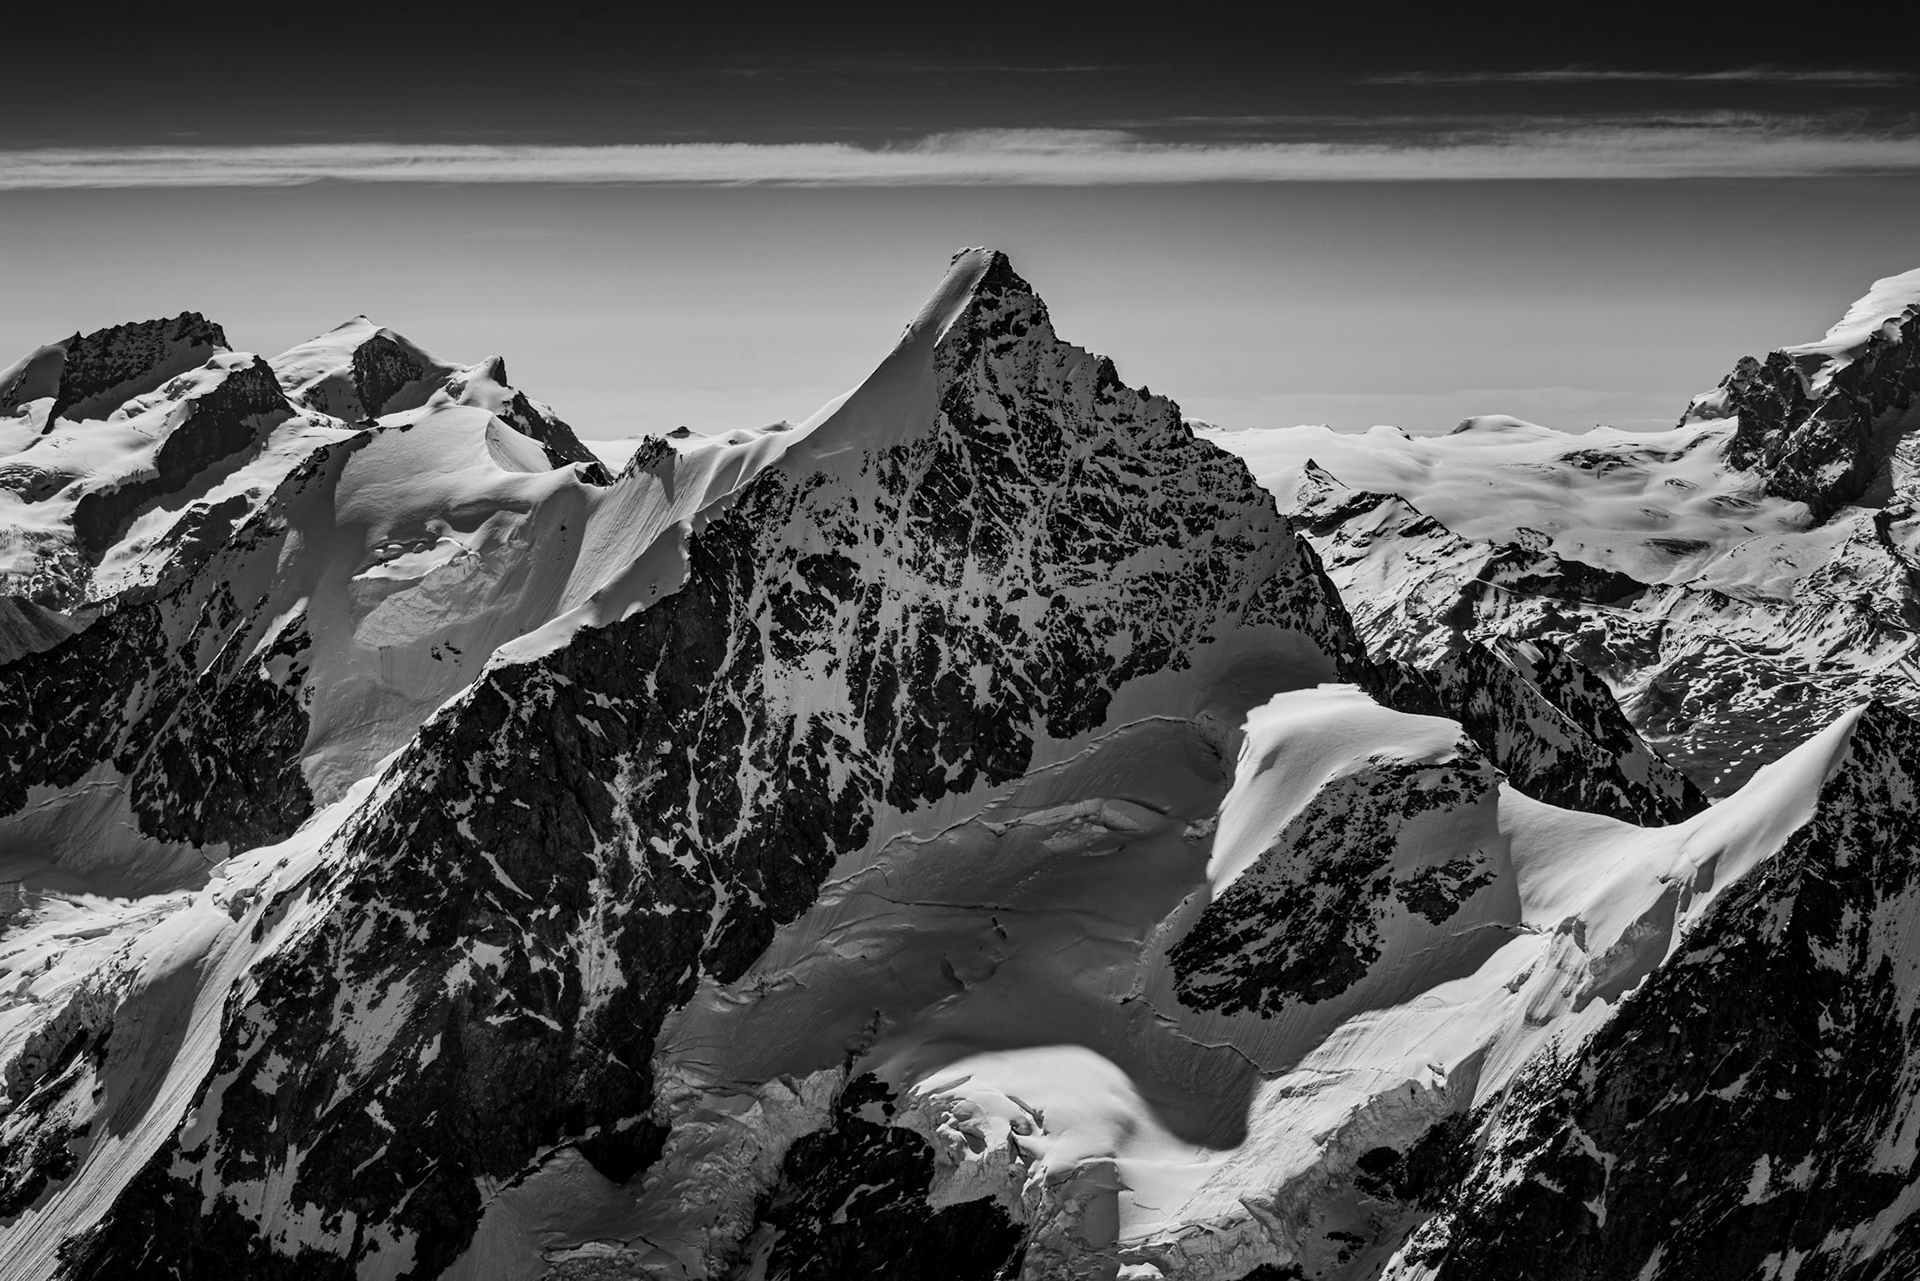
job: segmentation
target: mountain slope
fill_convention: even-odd
[[[0,687],[0,731],[10,747],[0,770],[0,850],[21,867],[59,867],[105,889],[179,886],[224,854],[282,838],[406,741],[430,712],[472,680],[496,646],[592,600],[642,547],[733,484],[758,451],[715,449],[626,476],[620,487],[559,420],[504,383],[501,362],[437,370],[414,407],[355,428],[306,406],[331,369],[350,369],[367,344],[314,343],[274,362],[228,353],[116,408],[105,422],[59,423],[4,464],[16,490],[14,544],[20,551],[17,649]]]
[[[1305,523],[1371,647],[1419,666],[1469,640],[1547,641],[1607,682],[1635,727],[1709,796],[1727,795],[1766,762],[1868,696],[1908,710],[1916,708],[1915,633],[1920,626],[1913,391],[1920,383],[1920,272],[1884,279],[1822,340],[1742,363],[1715,392],[1697,398],[1674,431],[1636,434],[1600,428],[1579,438],[1505,418],[1470,419],[1448,437],[1414,439],[1387,427],[1348,437],[1319,428],[1205,434],[1242,455],[1290,513]]]
[[[1672,960],[1649,977],[1586,1048],[1545,1058],[1493,1112],[1491,1131],[1439,1215],[1419,1231],[1387,1276],[1443,1278],[1668,1277],[1890,1277],[1910,1275],[1920,1262],[1914,1146],[1920,1087],[1914,1030],[1914,809],[1920,728],[1900,713],[1872,706],[1852,726],[1811,821],[1769,862],[1718,901]]]
[[[605,464],[494,360],[454,366],[360,317],[271,361],[222,350],[85,420],[53,416],[59,360],[41,352],[11,374],[9,548],[31,566],[0,620],[0,1277],[731,1278],[1306,1278],[1792,1274],[1887,1275],[1908,1250],[1905,883],[1913,727],[1896,707],[1853,705],[1903,670],[1845,650],[1861,633],[1823,548],[1856,548],[1853,507],[1825,521],[1725,455],[1738,423],[1704,418],[1658,438],[1572,440],[1507,420],[1480,420],[1446,442],[1193,432],[1172,402],[1126,387],[1111,362],[1069,344],[1003,254],[969,249],[865,383],[795,428],[635,442]],[[1893,372],[1900,325],[1854,316],[1820,360]],[[1817,698],[1714,700],[1772,664],[1820,682]],[[1636,722],[1705,764],[1717,804],[1646,744]]]
[[[390,764],[370,804],[350,819],[312,882],[275,908],[305,922],[253,975],[228,1017],[192,1130],[159,1151],[93,1240],[80,1271],[115,1276],[213,1258],[344,1271],[396,1253],[431,1271],[453,1261],[482,1208],[475,1180],[507,1180],[554,1145],[571,1142],[605,1170],[629,1176],[660,1150],[648,1069],[654,1029],[703,972],[730,981],[803,909],[830,868],[949,805],[1060,757],[1101,727],[1151,715],[1236,718],[1247,689],[1317,682],[1357,654],[1324,578],[1238,462],[1192,440],[1169,403],[1124,389],[1109,364],[1056,341],[1042,306],[1001,257],[966,254],[892,358],[841,407],[657,557],[638,611],[582,628],[563,619],[507,649]]]

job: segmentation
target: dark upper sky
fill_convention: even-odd
[[[1836,128],[1909,131],[1920,108],[1920,84],[1898,4],[1853,10],[1831,21],[1763,22],[1754,6],[1326,3],[1314,4],[685,4],[336,1],[325,5],[269,3],[187,7],[158,4],[31,5],[7,17],[7,71],[0,79],[0,147],[366,140],[580,142],[872,140],[958,128],[1122,126],[1165,137],[1341,137],[1446,127],[1457,118],[1736,111],[1823,118]]]
[[[1316,3],[1311,5],[761,4],[342,0],[188,5],[15,4],[0,21],[0,362],[63,334],[194,307],[220,320],[241,348],[272,353],[364,310],[452,360],[503,352],[518,382],[598,438],[686,423],[715,430],[804,415],[870,370],[962,244],[1005,247],[1054,306],[1063,331],[1206,416],[1243,427],[1307,421],[1443,430],[1467,413],[1507,412],[1563,426],[1664,424],[1743,355],[1814,337],[1877,276],[1920,266],[1920,75],[1898,3],[1771,21],[1756,6]],[[736,146],[579,148],[571,144],[683,142]],[[1033,147],[987,130],[1052,130]]]

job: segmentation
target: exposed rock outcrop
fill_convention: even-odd
[[[1857,347],[1839,352],[1816,347],[1772,352],[1765,361],[1744,357],[1705,405],[1697,406],[1690,417],[1737,417],[1738,424],[1725,449],[1732,465],[1765,474],[1767,493],[1806,503],[1817,519],[1825,519],[1846,504],[1862,499],[1898,435],[1896,428],[1911,409],[1920,386],[1920,306],[1909,306],[1874,328]]]
[[[227,1012],[217,1061],[195,1104],[196,1124],[163,1146],[74,1264],[75,1275],[105,1277],[221,1263],[233,1275],[351,1275],[377,1252],[402,1249],[429,1276],[462,1252],[483,1208],[477,1181],[511,1179],[561,1143],[628,1177],[659,1152],[650,1061],[661,1020],[707,975],[735,979],[814,895],[836,859],[858,853],[884,825],[1037,767],[1108,724],[1116,700],[1163,687],[1187,716],[1199,691],[1237,669],[1257,642],[1309,684],[1361,660],[1343,611],[1313,559],[1238,461],[1192,438],[1171,403],[1124,387],[1110,363],[1059,342],[1040,301],[1000,255],[967,255],[895,355],[829,423],[734,495],[686,544],[685,584],[650,607],[528,660],[494,664],[402,753],[312,889],[312,926],[254,970],[246,995]],[[258,1224],[298,1221],[298,1240],[263,1236]]]
[[[171,378],[196,367],[229,347],[222,327],[195,312],[185,312],[173,319],[130,323],[72,336],[59,346],[63,349],[58,386],[48,422],[64,417],[78,419],[103,418],[128,399],[157,388]],[[10,412],[12,407],[0,399],[0,412]]]
[[[1872,706],[1859,719],[1810,821],[1772,860],[1718,900],[1676,955],[1625,1000],[1616,1016],[1577,1054],[1543,1056],[1485,1117],[1486,1133],[1472,1149],[1462,1181],[1443,1195],[1444,1208],[1415,1234],[1386,1277],[1454,1280],[1706,1281],[1776,1275],[1845,1279],[1905,1276],[1920,1265],[1920,1238],[1911,1212],[1920,1183],[1913,1159],[1913,1120],[1920,1108],[1920,1036],[1914,1019],[1916,932],[1916,794],[1920,794],[1920,727],[1899,712]]]
[[[216,464],[261,443],[270,428],[293,412],[267,363],[255,357],[251,362],[229,370],[216,386],[195,397],[153,455],[153,474],[85,492],[74,509],[73,524],[82,547],[95,558],[124,533],[127,524],[142,506],[179,490]]]

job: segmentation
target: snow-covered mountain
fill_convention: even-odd
[[[1793,450],[1732,455],[1753,413],[1704,400],[1653,461],[1642,438],[1555,438],[1556,481],[1543,429],[1481,422],[1435,461],[1418,441],[1202,431],[1055,332],[1046,307],[999,253],[968,250],[864,384],[792,428],[632,441],[613,469],[493,361],[453,366],[362,317],[271,360],[239,353],[202,317],[117,327],[41,349],[0,378],[0,531],[8,576],[0,623],[0,1277],[1312,1278],[1699,1275],[1715,1232],[1780,1275],[1893,1276],[1908,1205],[1904,874],[1914,738],[1889,667],[1821,673],[1835,716],[1797,705],[1749,757],[1691,782],[1635,731],[1636,721],[1698,773],[1717,739],[1674,734],[1605,654],[1655,625],[1609,592],[1655,555],[1608,525],[1633,500],[1703,530],[1740,494],[1790,548],[1852,518],[1765,490]],[[1823,382],[1765,440],[1866,403],[1880,449],[1905,330],[1852,318]],[[1854,614],[1814,595],[1739,597],[1754,628],[1855,627]],[[1516,475],[1559,497],[1465,519]]]
[[[1715,391],[1695,398],[1675,430],[1637,434],[1602,428],[1577,437],[1503,417],[1469,419],[1448,436],[1414,439],[1390,427],[1350,436],[1315,427],[1203,434],[1244,458],[1316,545],[1371,648],[1420,665],[1438,662],[1466,642],[1501,638],[1554,645],[1607,682],[1635,726],[1710,796],[1721,796],[1868,695],[1912,711],[1918,704],[1914,642],[1920,623],[1920,358],[1920,270],[1879,281],[1822,340],[1742,361]]]

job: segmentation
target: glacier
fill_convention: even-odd
[[[1915,807],[1912,393],[1920,384],[1920,272],[1883,281],[1823,340],[1743,363],[1667,432],[1566,434],[1505,418],[1473,419],[1446,438],[1204,426],[1070,342],[1003,253],[964,250],[872,376],[796,426],[594,444],[509,381],[503,358],[452,364],[362,316],[270,359],[241,352],[194,312],[49,343],[0,375],[0,1277],[713,1278],[1639,1278],[1900,1276],[1920,1254]]]

